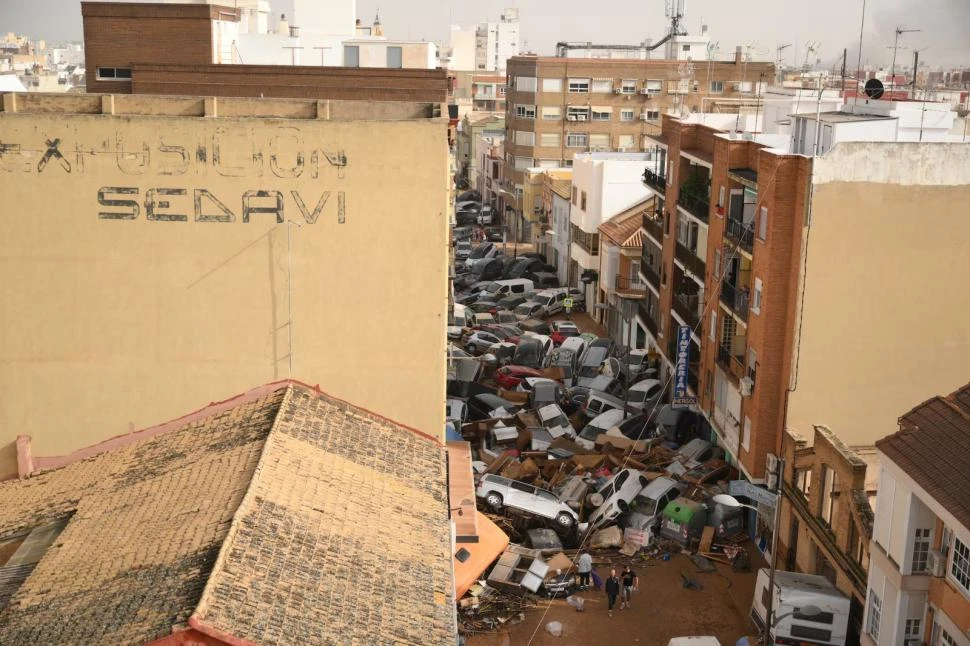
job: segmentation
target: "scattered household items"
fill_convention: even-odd
[[[551,621],[546,624],[545,628],[548,633],[555,637],[562,637],[563,629],[561,622],[555,621]]]
[[[510,544],[490,572],[486,582],[491,586],[516,588],[520,587],[534,593],[538,591],[549,569],[539,552],[514,544]]]

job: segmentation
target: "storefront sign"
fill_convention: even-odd
[[[691,328],[687,326],[680,326],[678,329],[676,349],[676,362],[674,388],[672,404],[679,405],[688,405],[693,404],[697,401],[695,397],[688,396],[688,378],[690,343]]]

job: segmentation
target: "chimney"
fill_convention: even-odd
[[[735,59],[735,64],[741,64],[743,61],[743,51],[741,45],[736,46]]]
[[[277,33],[283,35],[289,35],[289,27],[285,14],[281,14],[277,29]]]
[[[702,36],[707,34],[708,32],[708,25],[702,23],[701,28],[701,34]]]

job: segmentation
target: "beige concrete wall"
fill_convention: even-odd
[[[809,437],[814,423],[836,428],[839,438],[849,446],[866,445],[895,431],[900,414],[936,394],[950,392],[966,381],[970,362],[970,218],[966,217],[970,196],[970,146],[951,144],[842,143],[815,162],[811,225],[808,231],[803,310],[797,353],[796,389],[789,398],[788,426]]]
[[[0,478],[16,471],[12,444],[20,433],[32,436],[35,456],[59,455],[130,430],[160,423],[262,383],[292,376],[363,407],[440,438],[443,434],[444,360],[447,291],[446,130],[441,120],[336,122],[301,120],[0,113],[0,190],[4,205],[0,230]],[[44,155],[54,144],[64,158]],[[162,195],[156,189],[176,189],[178,194]]]

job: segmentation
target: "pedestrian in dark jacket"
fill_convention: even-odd
[[[620,581],[616,574],[615,569],[611,569],[610,574],[605,583],[605,589],[608,599],[608,608],[609,616],[612,617],[612,610],[615,604],[618,595],[620,591]]]

